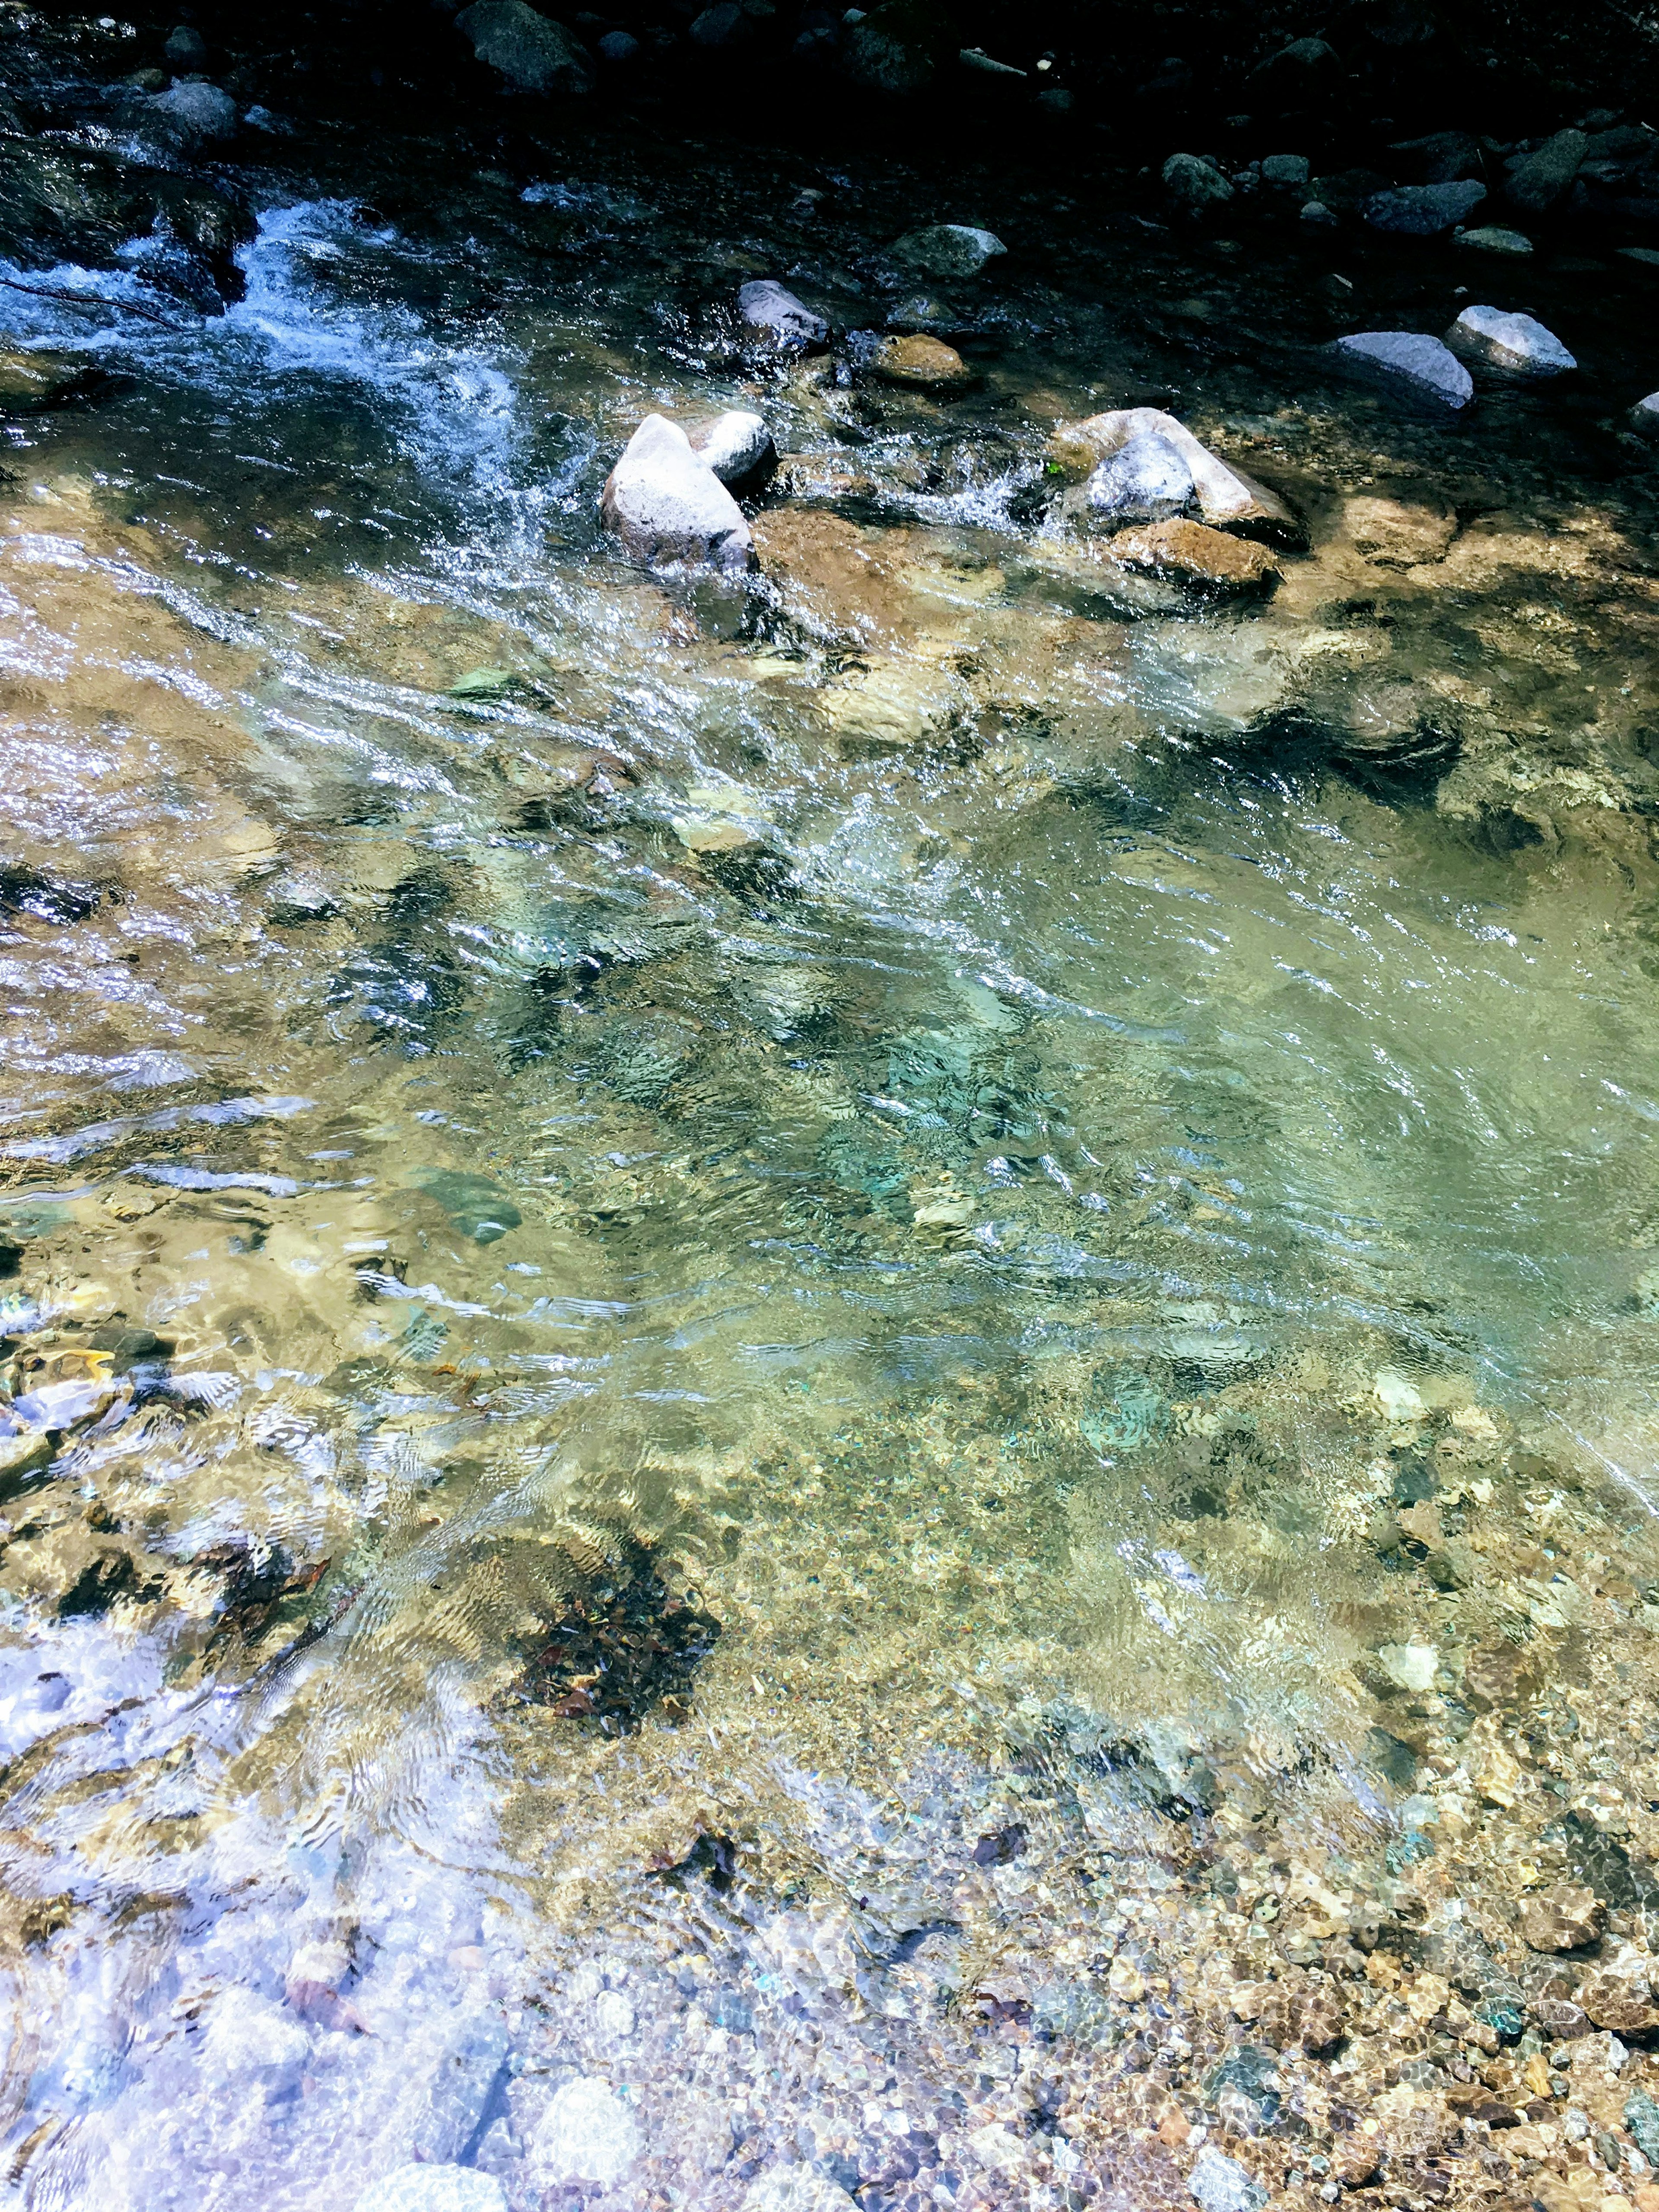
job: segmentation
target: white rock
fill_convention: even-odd
[[[606,482],[600,498],[604,519],[633,558],[650,563],[680,562],[737,569],[750,565],[753,546],[748,526],[730,492],[692,448],[682,428],[655,413],[645,417]]]
[[[1422,1419],[1426,1410],[1425,1401],[1413,1384],[1393,1368],[1379,1370],[1374,1379],[1374,1394],[1387,1419],[1393,1422],[1411,1422]]]
[[[1296,519],[1283,500],[1215,456],[1176,417],[1155,408],[1135,408],[1109,411],[1086,420],[1064,434],[1093,446],[1105,461],[1125,451],[1133,441],[1150,437],[1164,443],[1187,468],[1202,520],[1214,528],[1249,520],[1269,520],[1288,529],[1297,528]]]
[[[1110,521],[1157,520],[1179,514],[1194,501],[1196,492],[1192,465],[1176,447],[1157,431],[1144,429],[1135,432],[1119,450],[1103,461],[1088,481],[1087,497],[1090,507]]]
[[[1461,351],[1498,367],[1535,376],[1549,376],[1576,369],[1577,360],[1545,326],[1524,313],[1508,313],[1489,307],[1475,305],[1463,310],[1448,333],[1448,343]]]
[[[1395,331],[1366,331],[1337,339],[1334,349],[1348,367],[1379,375],[1458,410],[1468,405],[1474,397],[1474,385],[1468,370],[1440,340],[1425,334]]]
[[[527,2163],[535,2183],[543,2187],[578,2180],[608,2186],[622,2175],[643,2148],[643,2138],[632,2111],[607,2085],[597,2080],[579,2076],[556,2090],[537,2124],[528,2147]]]
[[[1205,2148],[1195,2162],[1188,2179],[1188,2190],[1205,2212],[1255,2212],[1267,2202],[1267,2191],[1253,2181],[1244,2166],[1212,2148]]]
[[[398,2167],[371,2185],[356,2201],[353,2212],[507,2212],[507,2203],[501,2183],[492,2176],[454,2165],[411,2163]]]
[[[828,337],[828,325],[796,297],[772,279],[746,282],[739,289],[737,304],[743,319],[752,326],[768,331],[781,344],[799,349],[824,343]]]
[[[725,484],[744,483],[769,470],[775,461],[775,447],[764,420],[757,413],[730,409],[711,421],[689,425],[687,434],[693,450]]]
[[[741,2212],[856,2212],[854,2200],[846,2191],[823,2176],[805,2167],[779,2169],[756,2180],[742,2200]]]
[[[1417,1644],[1388,1644],[1380,1648],[1376,1656],[1385,1673],[1398,1687],[1414,1692],[1425,1692],[1432,1686],[1438,1667],[1438,1655],[1436,1647]]]
[[[593,2014],[595,2027],[602,2035],[617,2039],[633,2035],[636,2021],[635,2008],[626,1995],[618,1990],[606,1990],[594,2002]]]
[[[1629,412],[1631,423],[1639,434],[1651,438],[1659,438],[1659,390],[1637,403]]]
[[[246,1990],[234,1986],[223,1991],[216,2002],[201,2042],[201,2059],[204,2070],[225,2079],[246,2080],[302,2063],[310,2053],[310,2040],[301,2025],[282,2007]]]

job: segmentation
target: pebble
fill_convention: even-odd
[[[1512,204],[1530,212],[1543,212],[1556,204],[1576,177],[1588,149],[1589,141],[1583,131],[1571,128],[1557,133],[1529,154],[1516,157],[1507,164],[1506,193]]]
[[[1267,2202],[1267,2191],[1254,2181],[1242,2165],[1211,2147],[1204,2148],[1194,2163],[1188,2181],[1188,2191],[1205,2212],[1258,2212]]]
[[[826,2177],[803,2166],[778,2170],[755,2181],[742,2200],[741,2212],[856,2212],[855,2202],[844,2190]]]
[[[858,333],[865,342],[854,349],[861,365],[885,381],[929,390],[972,382],[975,373],[955,349],[935,338],[919,333],[898,336]]]
[[[1528,1948],[1540,1953],[1559,1953],[1577,1949],[1594,1941],[1601,1930],[1605,1910],[1593,1891],[1584,1887],[1562,1884],[1528,1898],[1520,1921],[1522,1937]]]
[[[1462,223],[1486,195],[1486,187],[1474,179],[1401,187],[1374,195],[1364,204],[1364,219],[1374,228],[1401,234],[1434,235],[1451,229]]]
[[[1265,157],[1261,165],[1261,179],[1265,185],[1281,189],[1293,189],[1307,185],[1312,168],[1308,156],[1298,155],[1279,155]]]
[[[750,410],[728,410],[712,420],[688,425],[687,436],[692,449],[722,483],[730,486],[756,483],[770,475],[778,459],[772,435],[762,416]]]
[[[587,53],[564,27],[529,5],[527,0],[476,0],[454,18],[457,28],[469,40],[478,59],[496,70],[514,89],[526,93],[580,94],[592,88],[593,72]]]
[[[1235,187],[1227,177],[1210,161],[1188,153],[1176,153],[1168,159],[1162,170],[1162,180],[1170,195],[1184,212],[1196,216],[1233,198]]]
[[[356,2199],[354,2212],[507,2212],[507,2202],[501,2184],[493,2176],[452,2164],[410,2163],[398,2167],[374,2184]]]
[[[775,280],[766,279],[746,282],[738,294],[738,311],[744,323],[769,332],[780,345],[798,349],[823,345],[829,337],[828,325]]]
[[[603,488],[600,504],[606,526],[619,537],[631,558],[653,564],[680,561],[740,570],[752,564],[752,542],[747,523],[728,489],[693,449],[683,428],[654,412],[642,421]]]
[[[1551,376],[1577,368],[1577,360],[1546,327],[1524,313],[1509,313],[1486,306],[1474,305],[1462,312],[1447,334],[1448,343],[1461,352],[1498,368],[1535,376]]]
[[[537,2124],[528,2146],[527,2164],[538,2186],[544,2188],[572,2182],[587,2182],[607,2187],[618,2179],[643,2148],[643,2137],[630,2108],[604,2082],[585,2076],[565,2082],[554,2094]]]
[[[1530,255],[1534,250],[1532,241],[1522,233],[1500,226],[1486,226],[1466,229],[1459,228],[1455,234],[1455,243],[1487,252],[1514,256]]]
[[[1237,591],[1259,591],[1276,580],[1279,572],[1273,557],[1264,547],[1188,520],[1175,519],[1124,531],[1109,541],[1111,556],[1126,567],[1146,570],[1214,589]]]
[[[642,50],[639,40],[627,31],[617,30],[605,33],[597,42],[596,52],[603,60],[614,65],[629,64],[638,58]]]
[[[988,230],[969,226],[947,223],[911,231],[901,237],[890,249],[892,259],[939,279],[970,277],[978,275],[988,260],[1006,252],[1004,243]]]
[[[1426,334],[1395,331],[1370,331],[1352,334],[1336,341],[1334,350],[1347,367],[1360,372],[1380,376],[1458,410],[1469,404],[1474,396],[1473,381],[1468,370],[1443,342]]]
[[[1301,220],[1312,226],[1328,228],[1336,227],[1340,220],[1327,204],[1316,199],[1305,202],[1301,208]]]

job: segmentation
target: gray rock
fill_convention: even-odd
[[[1298,155],[1278,155],[1266,157],[1260,165],[1262,182],[1270,186],[1283,190],[1297,189],[1308,184],[1312,171],[1308,156]]]
[[[925,89],[936,75],[950,25],[941,11],[936,22],[930,10],[911,0],[887,0],[870,11],[848,10],[843,19],[842,65],[850,78],[869,89],[892,95],[908,95]]]
[[[1394,331],[1370,331],[1349,335],[1336,341],[1334,350],[1345,366],[1459,410],[1474,398],[1473,381],[1468,370],[1440,340],[1425,334]]]
[[[592,88],[593,67],[584,48],[564,27],[520,0],[475,0],[455,18],[457,27],[470,41],[478,59],[497,70],[514,90],[531,94],[580,95]]]
[[[1340,218],[1327,204],[1316,198],[1304,203],[1300,213],[1302,221],[1312,227],[1334,228],[1340,226]]]
[[[769,331],[781,345],[799,349],[823,345],[829,337],[828,325],[792,294],[772,279],[746,282],[739,289],[737,306],[745,324]]]
[[[979,47],[965,47],[959,50],[957,58],[961,66],[982,74],[1006,78],[1026,79],[1030,72],[998,60]]]
[[[1507,163],[1506,195],[1514,204],[1529,212],[1544,212],[1559,201],[1577,175],[1590,143],[1584,131],[1564,129],[1532,152],[1515,158]]]
[[[1659,439],[1659,391],[1656,391],[1636,404],[1630,411],[1629,419],[1633,428],[1642,436],[1651,439]]]
[[[1245,2167],[1214,2148],[1206,2146],[1194,2163],[1188,2184],[1191,2194],[1206,2212],[1259,2212],[1267,2201],[1267,2191],[1252,2180]]]
[[[1126,492],[1137,476],[1150,496],[1155,469],[1161,471],[1166,486],[1175,479],[1155,447],[1163,445],[1186,471],[1188,499],[1208,526],[1299,542],[1305,538],[1303,524],[1283,499],[1210,451],[1179,419],[1155,408],[1111,410],[1058,429],[1048,450],[1062,470],[1078,474],[1079,461],[1089,467],[1092,486],[1103,465],[1115,461],[1138,441],[1140,452],[1122,479],[1109,477],[1103,488],[1109,496],[1121,482]]]
[[[500,2182],[489,2175],[451,2164],[410,2163],[398,2167],[372,2185],[356,2200],[353,2212],[507,2212],[507,2199]]]
[[[1432,235],[1449,231],[1462,222],[1486,196],[1486,186],[1475,180],[1402,187],[1375,195],[1364,205],[1364,218],[1373,228],[1388,232],[1417,235]]]
[[[189,154],[226,141],[235,135],[239,117],[235,101],[221,88],[199,79],[175,82],[168,90],[149,100],[143,112],[143,123],[180,150]]]
[[[1176,447],[1154,429],[1139,429],[1114,453],[1101,462],[1086,484],[1087,503],[1095,514],[1115,525],[1140,520],[1158,520],[1184,512],[1195,500],[1193,466]]]
[[[1185,153],[1172,154],[1162,169],[1162,182],[1179,210],[1190,216],[1199,216],[1232,199],[1235,186],[1213,163],[1201,157]]]
[[[1534,249],[1531,240],[1519,232],[1499,226],[1485,226],[1460,231],[1455,234],[1455,243],[1482,251],[1511,256],[1529,256]]]
[[[757,483],[774,471],[777,457],[773,438],[763,417],[752,411],[732,410],[709,421],[689,425],[687,434],[692,450],[726,486]]]
[[[966,225],[945,223],[906,233],[890,249],[893,260],[939,279],[966,278],[978,275],[988,259],[1006,252],[1002,241],[988,230]]]
[[[613,65],[624,65],[636,61],[642,51],[640,41],[629,32],[619,30],[605,33],[597,42],[596,52],[602,59]]]
[[[1531,376],[1553,376],[1577,368],[1577,360],[1552,332],[1529,315],[1521,313],[1508,313],[1489,307],[1475,305],[1463,310],[1447,334],[1447,343],[1460,352],[1497,367]]]
[[[643,2148],[643,2139],[633,2111],[606,2085],[594,2079],[578,2077],[563,2084],[552,2096],[537,2124],[527,2148],[526,2163],[532,2179],[541,2188],[571,2182],[596,2183],[606,2187],[618,2179]]]
[[[1401,171],[1419,183],[1431,185],[1454,181],[1468,176],[1478,169],[1481,157],[1479,142],[1468,133],[1449,131],[1394,144],[1389,150],[1402,158]]]
[[[694,450],[682,428],[654,412],[644,418],[605,485],[600,500],[604,520],[632,558],[651,564],[681,562],[743,570],[752,562],[752,542],[747,523],[726,486]]]
[[[1310,37],[1293,41],[1260,65],[1255,74],[1273,77],[1287,88],[1298,86],[1302,81],[1326,76],[1340,65],[1335,50],[1322,39]]]
[[[208,47],[200,33],[189,25],[179,25],[171,32],[163,46],[163,57],[170,70],[179,76],[199,72],[205,69],[208,59]]]
[[[753,22],[736,0],[716,0],[718,3],[705,9],[691,21],[687,33],[694,44],[718,49],[742,44],[752,33]]]

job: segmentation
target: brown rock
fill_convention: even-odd
[[[1465,1686],[1476,1706],[1486,1710],[1521,1703],[1530,1692],[1534,1679],[1528,1655],[1513,1644],[1505,1643],[1471,1653],[1465,1667]]]
[[[1268,590],[1278,581],[1279,569],[1273,556],[1261,546],[1189,520],[1179,518],[1122,531],[1109,541],[1109,552],[1122,565],[1172,577],[1214,590],[1238,592]]]
[[[1659,2006],[1655,2005],[1648,1991],[1609,1972],[1591,1976],[1577,1992],[1578,2004],[1595,2027],[1607,2029],[1621,2037],[1646,2033],[1659,2027]]]
[[[1344,516],[1352,544],[1364,558],[1376,565],[1401,568],[1443,562],[1458,530],[1457,518],[1451,510],[1371,495],[1348,501]]]
[[[957,386],[973,381],[975,373],[954,349],[937,339],[920,334],[885,337],[872,352],[868,363],[875,374],[889,382],[926,389]]]
[[[1330,2154],[1332,2177],[1345,2188],[1360,2188],[1375,2176],[1381,2157],[1381,2145],[1376,2140],[1354,2132],[1334,2138]]]
[[[1596,1940],[1606,1912],[1601,1900],[1587,1887],[1562,1884],[1529,1898],[1523,1911],[1521,1925],[1522,1936],[1528,1948],[1542,1953],[1557,1953],[1577,1949]]]

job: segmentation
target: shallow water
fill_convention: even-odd
[[[1468,266],[1221,251],[1111,228],[1060,253],[1012,189],[942,208],[1010,239],[975,306],[979,386],[947,403],[745,358],[716,304],[748,273],[781,273],[842,325],[880,318],[876,250],[914,174],[651,165],[596,145],[532,175],[452,173],[429,149],[379,155],[405,190],[272,170],[240,305],[171,331],[3,295],[15,335],[83,348],[118,379],[96,404],[15,428],[6,529],[5,1204],[16,1425],[4,1514],[9,2179],[20,2205],[334,2205],[411,2154],[498,2173],[514,2205],[733,2205],[778,2163],[805,2158],[870,2206],[1158,2200],[1170,2175],[1071,2124],[1133,2040],[1175,2051],[1182,2005],[1106,1968],[1160,1894],[1242,1837],[1433,1928],[1463,1909],[1432,1856],[1417,1754],[1475,1715],[1469,1656],[1508,1644],[1632,1733],[1650,1619],[1656,1283],[1650,490],[1606,422],[1622,377],[1619,308],[1566,266],[1533,281],[1583,356],[1588,394],[1489,390],[1455,433],[1326,379],[1318,340],[1449,298]],[[1271,601],[1230,611],[1123,582],[1041,506],[1054,421],[1154,394],[1306,505],[1314,541]],[[598,485],[641,412],[758,403],[793,460],[757,524],[762,580],[744,592],[640,574],[601,536]],[[641,2157],[608,2182],[559,2166],[541,2117],[574,2075],[605,2080],[637,2117]],[[1469,1899],[1530,1817],[1475,1788]],[[1376,557],[1376,500],[1402,503],[1419,558]],[[1402,1549],[1395,1516],[1436,1492],[1444,1528]]]

